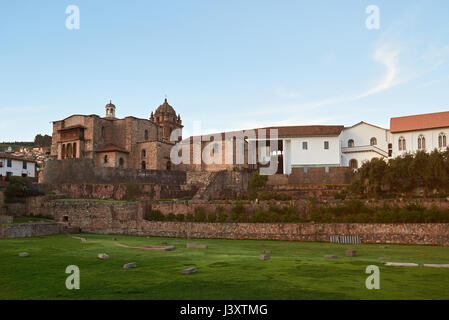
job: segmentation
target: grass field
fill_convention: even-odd
[[[199,243],[209,245],[208,249],[185,249],[186,239],[172,239],[117,236],[119,242],[130,246],[149,245],[160,245],[163,240],[176,246],[176,250],[165,252],[136,250],[115,246],[112,235],[99,235],[83,234],[88,239],[85,243],[64,235],[30,238],[0,240],[0,299],[449,299],[449,269],[438,269],[423,267],[386,267],[381,264],[379,257],[389,257],[388,261],[426,263],[449,263],[449,247],[413,246],[388,245],[385,250],[376,245],[344,245],[324,243],[236,240],[193,240]],[[380,290],[369,290],[365,288],[365,268],[372,264],[380,266]],[[80,290],[68,290],[65,286],[66,275],[65,270],[68,265],[77,265],[80,269]],[[271,259],[263,262],[258,259],[263,249],[272,249]],[[189,275],[182,275],[181,270],[195,265],[199,272]],[[357,257],[343,257],[346,249],[357,249]],[[137,262],[137,268],[125,270],[121,267],[127,262]],[[97,258],[98,253],[107,253],[111,259],[103,261]],[[324,259],[325,254],[337,254],[339,259]],[[18,252],[29,251],[30,257],[19,257]]]

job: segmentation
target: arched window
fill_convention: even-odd
[[[67,146],[67,150],[66,148],[67,153],[66,157],[68,158],[72,158],[72,144],[69,143]]]
[[[446,147],[447,143],[446,145],[446,137],[445,133],[440,133],[438,139],[438,143],[440,148],[445,147]]]
[[[146,150],[144,149],[142,149],[141,153],[141,157],[144,158],[146,157]]]
[[[351,159],[349,162],[349,167],[353,169],[357,169],[358,167],[358,161],[355,159]]]
[[[119,167],[122,168],[124,167],[125,162],[123,158],[120,158],[119,161]]]
[[[355,140],[352,139],[348,140],[348,147],[354,147],[354,141]]]
[[[73,143],[73,158],[76,158],[77,153],[76,146],[77,146],[76,143]]]
[[[149,134],[148,130],[145,130],[144,135],[144,140],[149,140]]]
[[[147,162],[143,161],[141,163],[141,168],[142,170],[146,170],[146,163]]]
[[[418,138],[418,150],[424,150],[426,148],[425,141],[425,137],[422,135],[421,134]]]
[[[373,136],[370,140],[370,145],[373,146],[377,145],[377,139],[374,137]]]
[[[406,149],[406,142],[405,138],[401,136],[398,141],[398,147],[399,151],[405,151]]]
[[[105,155],[104,158],[104,164],[108,163],[108,155]]]

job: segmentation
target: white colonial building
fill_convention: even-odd
[[[33,160],[26,159],[6,154],[0,154],[0,176],[1,178],[13,176],[32,177],[36,177],[36,162]]]
[[[309,168],[316,167],[324,167],[327,172],[330,167],[351,167],[355,169],[359,168],[364,161],[368,161],[374,158],[388,158],[389,154],[389,139],[390,135],[389,130],[363,122],[350,127],[346,127],[338,125],[322,125],[278,127],[262,128],[265,129],[278,129],[278,150],[274,154],[278,156],[278,173],[290,174],[293,168],[303,168],[305,172]]]
[[[388,158],[391,153],[391,145],[389,145],[390,134],[388,129],[382,128],[362,121],[350,127],[345,127],[340,135],[341,147],[341,166],[348,166],[355,169],[360,167],[364,161],[368,161],[374,158]]]
[[[392,156],[395,157],[402,155],[405,153],[413,153],[420,150],[431,152],[435,149],[444,150],[448,145],[447,139],[449,135],[449,112],[440,112],[438,113],[433,113],[391,118],[390,122],[391,140],[393,148]]]

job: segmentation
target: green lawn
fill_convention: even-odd
[[[389,245],[385,250],[376,245],[344,245],[324,243],[236,240],[195,240],[196,242],[209,245],[209,249],[185,249],[186,239],[155,238],[147,239],[143,237],[117,236],[119,242],[130,246],[149,245],[160,245],[163,240],[176,246],[176,250],[166,252],[134,250],[115,246],[112,235],[99,235],[83,234],[87,239],[86,243],[63,235],[29,238],[0,240],[0,299],[449,299],[449,269],[439,269],[420,267],[385,267],[380,262],[379,257],[391,257],[387,261],[426,263],[449,263],[449,247]],[[365,285],[365,267],[372,264],[380,266],[380,290],[366,290]],[[77,265],[81,272],[81,290],[66,290],[65,285],[66,276],[65,270],[68,265]],[[270,260],[260,261],[258,257],[264,248],[273,250]],[[198,272],[190,275],[182,275],[180,270],[196,265]],[[358,257],[343,257],[346,249],[357,249]],[[121,267],[127,262],[137,262],[137,268],[125,270]],[[98,253],[107,253],[111,258],[105,261],[97,258]],[[337,254],[339,259],[323,259],[325,254]],[[19,257],[18,253],[25,251],[30,253],[30,257]]]

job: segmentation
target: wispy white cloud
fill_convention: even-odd
[[[389,44],[383,44],[375,50],[374,57],[373,55],[374,60],[378,62],[386,67],[386,73],[384,78],[374,87],[366,91],[349,99],[352,101],[367,97],[372,95],[389,89],[396,85],[400,84],[401,82],[398,78],[399,67],[398,62],[398,57],[401,50],[392,48]]]

